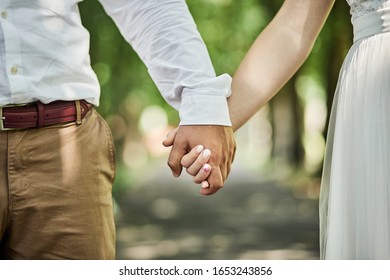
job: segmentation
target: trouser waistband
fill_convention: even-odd
[[[39,128],[51,125],[72,122],[76,122],[80,123],[86,114],[93,106],[84,100],[79,100],[75,101],[56,101],[48,104],[44,104],[40,102],[36,102],[22,105],[13,105],[2,107],[0,107],[0,131],[5,130],[9,130],[33,128]]]

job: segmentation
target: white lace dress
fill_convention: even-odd
[[[321,259],[390,259],[390,0],[347,0],[350,5],[354,30],[354,43],[347,55],[340,73],[330,121],[320,199]]]

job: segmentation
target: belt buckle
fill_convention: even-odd
[[[3,115],[3,107],[0,107],[0,131],[11,130],[9,129],[4,127],[4,123],[5,117]]]
[[[0,131],[12,130],[10,129],[12,128],[6,128],[4,127],[4,123],[5,117],[3,115],[3,107],[0,107]]]
[[[0,131],[16,130],[16,128],[6,128],[4,127],[4,123],[5,117],[3,115],[3,109],[9,107],[15,107],[26,106],[27,104],[27,103],[25,104],[9,105],[8,105],[1,107],[0,108]]]

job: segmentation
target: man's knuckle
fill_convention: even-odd
[[[203,181],[198,178],[194,177],[193,180],[193,181],[195,184],[199,184]]]
[[[190,169],[186,169],[186,171],[188,174],[193,176],[197,174],[193,174],[196,173],[194,171]]]
[[[167,164],[172,170],[176,165],[174,161],[170,159],[168,159]]]
[[[214,182],[213,187],[218,190],[224,187],[223,183],[215,183]]]

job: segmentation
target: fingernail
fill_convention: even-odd
[[[205,149],[207,150],[204,150],[203,155],[204,158],[206,158],[210,156],[211,152],[209,149]]]
[[[201,184],[201,187],[205,189],[210,187],[209,186],[209,185],[207,181],[203,181]]]
[[[197,152],[198,153],[199,153],[205,148],[201,145],[198,145],[196,150]]]
[[[202,169],[204,173],[205,172],[206,173],[210,171],[211,170],[211,166],[209,164],[205,164]]]
[[[174,177],[178,177],[178,174],[174,172],[172,172],[172,174]]]

